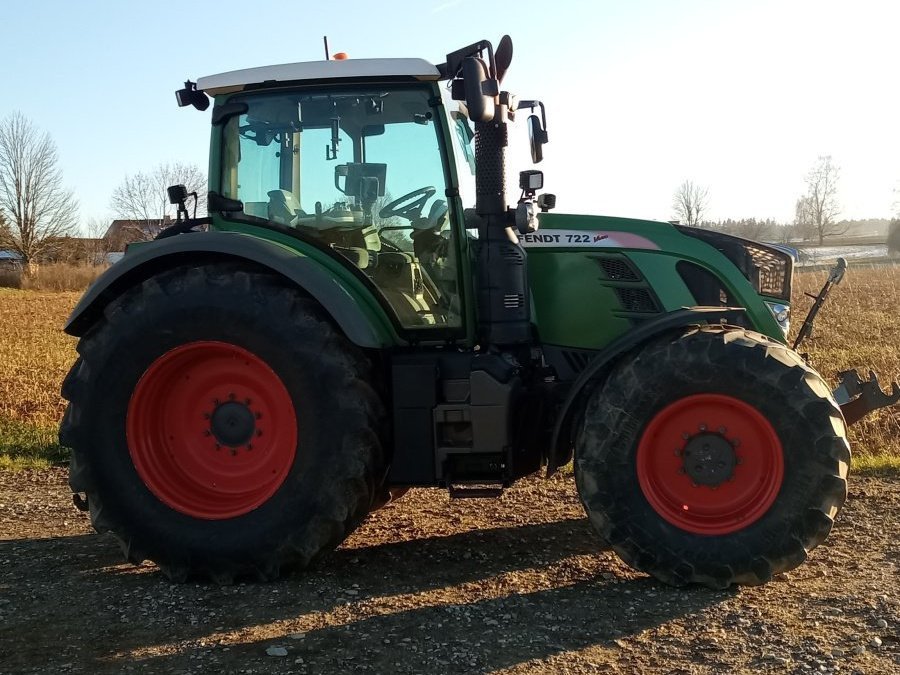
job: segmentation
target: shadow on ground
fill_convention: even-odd
[[[628,575],[612,553],[599,551],[599,542],[584,518],[542,524],[477,530],[458,534],[338,550],[318,567],[274,583],[219,587],[208,584],[171,585],[151,566],[123,566],[114,540],[96,535],[0,542],[0,671],[44,670],[78,672],[119,672],[132,666],[146,672],[305,672],[343,670],[467,672],[494,670],[572,650],[607,644],[721,601],[730,595],[703,590],[677,591]],[[266,656],[267,646],[286,646],[287,657]]]

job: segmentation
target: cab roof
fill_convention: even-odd
[[[240,91],[250,85],[270,83],[275,84],[308,80],[345,79],[355,79],[381,77],[393,77],[412,78],[420,80],[437,80],[441,77],[438,68],[425,60],[413,58],[385,58],[381,59],[363,59],[325,60],[258,67],[233,71],[199,78],[197,82],[197,89],[203,91],[212,96]]]

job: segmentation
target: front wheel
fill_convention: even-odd
[[[701,327],[676,338],[653,343],[620,365],[588,400],[576,447],[575,477],[581,499],[593,525],[625,562],[670,584],[701,583],[716,589],[734,584],[758,585],[804,561],[809,551],[825,539],[846,496],[846,481],[850,458],[844,421],[824,382],[795,352],[759,334],[735,328]]]

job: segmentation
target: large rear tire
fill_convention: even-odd
[[[678,337],[654,342],[617,368],[588,401],[576,446],[575,475],[580,497],[594,527],[626,563],[671,585],[699,583],[716,589],[735,584],[758,585],[806,560],[807,553],[825,539],[845,498],[850,456],[844,420],[825,383],[795,352],[759,334],[737,328],[701,327]]]
[[[62,387],[69,404],[60,433],[61,442],[72,449],[70,484],[74,493],[85,495],[95,530],[114,533],[130,562],[154,561],[174,581],[204,576],[225,584],[239,577],[273,579],[285,568],[304,566],[335,547],[366,517],[383,485],[385,472],[381,440],[385,413],[372,381],[370,362],[327,321],[316,304],[270,276],[223,265],[173,269],[144,282],[110,303],[103,318],[77,345],[80,356]]]

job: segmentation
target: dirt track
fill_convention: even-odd
[[[93,534],[85,516],[72,508],[63,470],[0,474],[0,673],[34,672],[295,673],[341,672],[424,673],[511,672],[729,673],[746,671],[900,673],[900,484],[891,481],[851,477],[851,497],[828,541],[801,567],[763,587],[724,592],[667,588],[627,569],[611,552],[602,552],[581,510],[570,478],[525,481],[497,500],[449,501],[444,492],[418,490],[374,515],[321,567],[270,585],[171,585],[150,565],[138,568],[123,564],[113,540]]]

